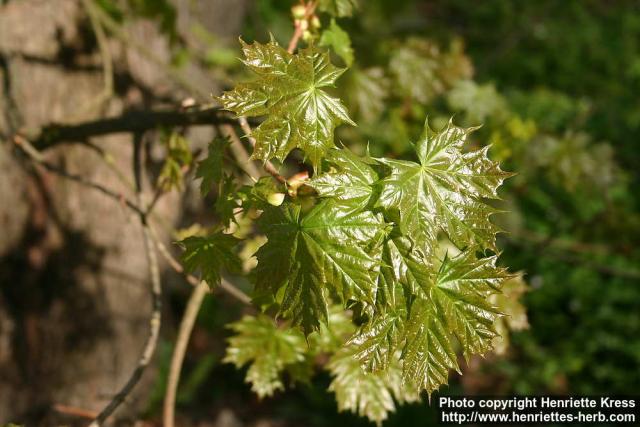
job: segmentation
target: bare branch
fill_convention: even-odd
[[[132,374],[127,382],[123,387],[113,398],[110,403],[106,406],[88,427],[100,427],[104,422],[117,408],[122,403],[139,381],[144,371],[148,365],[155,351],[160,329],[161,321],[161,290],[160,277],[156,255],[147,225],[143,222],[143,227],[145,247],[147,255],[151,280],[152,312],[149,322],[149,334],[143,348],[142,354]]]
[[[104,82],[103,91],[86,106],[80,109],[80,114],[92,113],[95,109],[99,110],[108,104],[105,104],[110,100],[114,93],[113,62],[106,35],[103,27],[99,21],[95,3],[91,0],[82,0],[82,3],[89,17],[92,28],[96,38],[102,59],[103,73],[103,80]]]
[[[209,125],[236,122],[232,116],[218,108],[207,108],[205,109],[191,109],[183,111],[130,111],[116,117],[102,119],[71,125],[52,124],[43,128],[40,133],[29,138],[37,149],[43,150],[62,142],[82,142],[92,137],[117,133],[138,133],[164,126],[170,127],[181,126]]]
[[[20,135],[15,135],[13,139],[14,143],[35,163],[40,165],[49,171],[65,178],[94,189],[124,205],[135,212],[139,215],[145,214],[137,204],[127,198],[123,195],[116,192],[98,183],[90,181],[79,175],[71,174],[62,169],[55,166],[47,162],[42,154],[25,138]]]
[[[172,357],[169,371],[168,380],[164,403],[163,414],[163,421],[164,427],[174,427],[175,403],[176,397],[182,366],[190,337],[195,323],[196,318],[204,298],[208,292],[209,288],[206,282],[202,281],[196,285],[192,292],[187,304],[179,329]]]
[[[152,311],[149,322],[149,333],[136,367],[126,383],[88,427],[99,427],[115,411],[131,392],[137,384],[155,352],[161,324],[162,291],[157,256],[151,232],[147,222],[147,215],[145,209],[139,216],[143,230],[145,251],[147,256],[151,287]],[[143,206],[141,183],[142,166],[140,159],[141,143],[140,134],[135,134],[134,139],[134,153],[133,167],[136,186],[138,206]]]

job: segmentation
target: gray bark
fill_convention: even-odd
[[[147,271],[141,229],[137,218],[123,206],[90,189],[45,172],[35,172],[23,156],[18,155],[8,139],[18,128],[33,129],[52,123],[92,118],[83,110],[104,89],[99,51],[84,35],[90,28],[78,0],[21,0],[0,5],[0,54],[4,62],[0,70],[0,191],[0,424],[11,422],[47,425],[74,420],[62,417],[52,409],[56,403],[98,412],[125,382],[135,365],[146,336],[148,317],[151,311]],[[112,50],[119,72],[126,73],[134,81],[109,103],[108,115],[117,115],[130,108],[149,108],[147,89],[160,96],[187,96],[155,65],[113,41]],[[218,0],[214,2],[177,0],[180,28],[199,18],[205,26],[224,34],[237,33],[244,11],[244,1]],[[61,146],[45,152],[50,161],[126,195],[132,194],[94,153],[83,146]],[[119,169],[129,172],[131,168],[131,135],[122,134],[95,138],[95,142],[112,154]],[[167,62],[170,57],[167,44],[151,22],[131,23],[129,33]],[[120,418],[142,409],[154,376],[153,368],[144,375],[143,382],[118,414]],[[180,220],[182,200],[174,193],[161,201],[156,209],[170,224]],[[195,85],[209,93],[215,91],[215,82],[194,66],[188,70]],[[195,144],[205,144],[212,131],[203,129],[194,134]]]

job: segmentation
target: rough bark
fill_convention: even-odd
[[[26,0],[8,2],[0,7],[0,141],[0,423],[26,422],[30,425],[50,425],[78,420],[62,416],[53,409],[56,403],[98,412],[127,379],[143,345],[150,309],[147,271],[140,224],[128,210],[95,191],[34,168],[7,141],[18,128],[33,129],[55,122],[92,118],[84,110],[104,89],[100,56],[85,15],[78,0]],[[159,68],[112,40],[119,77],[116,96],[109,104],[108,115],[116,115],[132,108],[149,108],[157,98],[187,96]],[[46,151],[50,161],[130,196],[130,190],[117,179],[97,154],[83,146],[62,146]],[[217,0],[217,8],[205,8],[205,1],[194,2],[208,12],[200,17],[208,26],[236,33],[242,16],[244,2]],[[131,167],[131,134],[99,137],[94,141],[113,155],[117,167],[128,172]],[[139,21],[128,28],[130,34],[168,62],[168,46],[153,24]],[[154,375],[147,372],[141,385],[119,413],[119,417],[141,410]],[[171,223],[181,216],[181,200],[174,194],[162,199],[156,211]],[[198,69],[192,69],[193,80],[205,93],[214,91],[214,83]],[[198,17],[183,18],[192,1],[177,1],[180,22]],[[196,134],[196,143],[204,144],[212,132],[205,129]]]

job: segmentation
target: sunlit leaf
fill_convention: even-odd
[[[382,158],[377,160],[390,168],[391,174],[382,181],[382,189],[378,203],[396,218],[404,234],[430,242],[437,242],[437,232],[443,230],[456,245],[463,247],[475,242],[484,247],[495,249],[495,236],[499,229],[488,218],[498,210],[483,202],[483,198],[498,198],[497,189],[510,174],[502,171],[497,163],[487,159],[487,148],[465,153],[461,152],[467,137],[473,129],[461,129],[450,123],[441,132],[433,132],[426,123],[424,134],[415,146],[418,162]]]
[[[344,301],[351,299],[373,305],[375,296],[375,278],[379,262],[371,255],[372,247],[380,242],[386,227],[381,218],[369,212],[354,213],[327,199],[304,214],[299,205],[289,203],[265,210],[259,221],[259,226],[269,241],[257,251],[257,289],[270,289],[274,294],[284,287],[281,313],[297,325],[301,325],[306,334],[318,329],[321,321],[326,323],[328,300],[333,295]]]
[[[331,150],[327,157],[334,170],[315,176],[307,184],[315,189],[321,197],[329,197],[337,201],[342,205],[355,211],[362,209],[367,206],[373,194],[373,185],[378,181],[378,175],[371,165],[373,161],[356,155],[347,149]]]
[[[325,89],[333,86],[336,80],[345,70],[331,64],[327,53],[312,47],[300,50],[296,55],[290,54],[275,42],[265,44],[255,43],[251,45],[243,43],[244,62],[256,75],[256,79],[250,82],[236,85],[235,89],[225,93],[219,98],[224,107],[239,115],[250,116],[268,116],[253,132],[256,143],[252,158],[266,160],[273,158],[283,160],[293,148],[300,148],[313,166],[317,168],[328,150],[334,146],[334,129],[341,123],[355,124],[349,117],[346,109],[340,100],[328,94]]]
[[[273,395],[275,391],[285,389],[281,377],[282,373],[288,369],[296,370],[299,364],[305,361],[305,355],[306,343],[301,333],[295,329],[283,329],[278,327],[273,320],[263,315],[255,317],[247,316],[229,326],[236,334],[229,339],[227,350],[224,362],[232,363],[239,368],[250,363],[246,376],[246,382],[251,383],[252,389],[260,398]]]

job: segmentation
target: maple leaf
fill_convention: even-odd
[[[320,11],[326,12],[334,16],[339,17],[345,17],[352,16],[353,12],[358,6],[358,0],[319,0],[318,7]]]
[[[340,100],[329,95],[325,89],[334,86],[335,81],[345,70],[331,64],[327,52],[322,52],[313,46],[299,51],[297,54],[290,54],[273,40],[266,44],[254,43],[250,45],[242,42],[242,47],[245,58],[244,62],[258,77],[253,81],[236,85],[234,90],[224,93],[219,99],[224,108],[245,116],[267,116],[265,121],[258,126],[253,132],[256,143],[252,157],[266,161],[274,157],[282,161],[293,148],[300,148],[313,166],[317,168],[328,149],[334,147],[333,136],[334,129],[341,123],[355,124],[349,117],[346,109]]]
[[[350,299],[368,304],[374,304],[375,286],[374,276],[377,272],[378,262],[372,255],[373,249],[380,244],[387,228],[381,217],[370,212],[353,213],[329,199],[320,203],[304,215],[299,204],[286,203],[281,206],[266,209],[257,223],[269,240],[258,251],[256,255],[258,260],[256,289],[261,290],[270,289],[275,295],[282,286],[284,290],[280,312],[291,319],[294,324],[301,325],[306,334],[318,329],[320,320],[326,323],[328,298],[333,295],[344,302]]]
[[[386,109],[385,100],[389,95],[390,89],[390,82],[382,68],[378,67],[368,68],[370,69],[361,70],[357,68],[352,68],[349,73],[345,76],[346,80],[344,84],[345,88],[345,98],[349,107],[354,113],[359,114],[364,122],[371,123],[375,121],[382,113]]]
[[[388,413],[394,411],[396,407],[394,399],[401,403],[418,401],[420,396],[419,389],[411,382],[403,379],[399,361],[396,357],[387,370],[378,372],[368,372],[362,369],[358,360],[353,357],[350,347],[336,353],[331,359],[327,367],[334,378],[328,389],[335,392],[337,404],[340,411],[348,410],[379,424],[388,417]]]
[[[386,209],[396,219],[404,234],[436,243],[438,230],[443,230],[457,247],[464,247],[474,243],[495,250],[495,235],[501,230],[488,219],[497,210],[484,202],[483,198],[498,198],[497,189],[510,174],[501,170],[498,164],[488,159],[487,154],[488,147],[467,153],[461,152],[467,136],[475,128],[463,129],[450,123],[440,132],[433,132],[425,122],[424,134],[415,146],[419,162],[381,158],[376,160],[390,168],[391,172],[381,183],[382,188],[378,204]]]
[[[375,371],[387,369],[391,358],[403,343],[408,304],[407,295],[414,295],[418,293],[418,287],[427,292],[431,284],[431,274],[432,264],[429,256],[415,245],[407,238],[399,236],[396,228],[384,243],[382,251],[382,260],[378,281],[376,306],[377,310],[371,321],[363,326],[348,342],[356,347],[354,355],[368,370]]]
[[[329,27],[323,31],[319,42],[320,46],[329,47],[341,58],[348,67],[352,66],[354,59],[354,53],[351,44],[350,36],[336,23],[335,19],[332,19]]]
[[[186,271],[193,272],[199,269],[202,275],[202,279],[206,281],[210,287],[220,284],[221,279],[220,272],[223,267],[232,272],[241,270],[241,263],[238,257],[234,253],[233,249],[240,241],[231,235],[218,232],[205,237],[196,236],[189,237],[179,242],[185,251],[181,257]]]
[[[459,370],[452,344],[453,338],[457,337],[467,361],[472,354],[483,354],[492,348],[492,340],[496,335],[495,324],[501,315],[497,309],[489,302],[489,296],[499,292],[503,283],[511,277],[506,270],[495,265],[497,256],[476,259],[475,248],[471,248],[455,257],[445,257],[438,271],[417,287],[405,326],[403,357],[404,362],[403,366],[405,378],[419,381],[420,386],[430,393],[446,382],[449,369]]]
[[[378,179],[378,175],[371,166],[371,161],[356,155],[348,149],[330,150],[327,157],[330,164],[335,167],[335,170],[314,176],[307,184],[316,190],[321,197],[330,197],[344,206],[349,207],[355,211],[365,208],[368,204],[373,194],[373,186]]]
[[[489,296],[500,292],[503,283],[512,276],[507,273],[506,269],[494,266],[498,256],[476,259],[475,255],[472,250],[468,250],[453,258],[445,257],[436,278],[432,296],[449,329],[456,335],[462,347],[464,355],[467,359],[473,354],[483,354],[492,348],[492,341],[497,334],[494,324],[501,314],[497,308],[489,302]]]
[[[281,374],[286,370],[295,370],[296,366],[305,360],[305,338],[295,329],[279,329],[273,320],[263,315],[255,317],[247,316],[229,326],[236,334],[228,339],[228,346],[224,362],[233,364],[238,368],[250,363],[246,376],[246,382],[251,383],[253,391],[260,397],[271,396],[277,389],[285,389],[281,379]]]
[[[448,381],[448,373],[451,368],[460,372],[453,347],[451,337],[444,321],[433,302],[423,299],[418,299],[412,306],[411,313],[407,321],[405,336],[406,342],[403,353],[403,378],[409,381],[416,381],[421,389],[425,389],[430,394]]]
[[[208,146],[208,156],[199,162],[197,167],[195,176],[202,179],[200,186],[202,196],[206,196],[209,192],[213,184],[220,182],[223,176],[223,157],[225,149],[230,143],[229,139],[220,138],[215,138]]]

